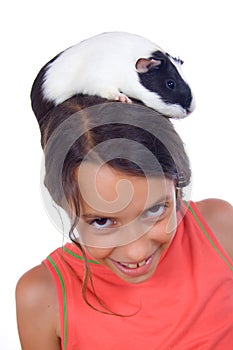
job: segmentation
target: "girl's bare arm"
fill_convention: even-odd
[[[61,350],[60,339],[60,327],[58,305],[56,291],[53,281],[45,266],[42,264],[37,266],[24,274],[17,283],[16,292],[16,301],[17,319],[19,335],[21,343],[22,350],[40,350],[44,349],[55,350]]]

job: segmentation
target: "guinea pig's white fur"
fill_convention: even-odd
[[[137,35],[123,32],[107,32],[93,37],[83,41],[71,47],[64,51],[53,61],[48,65],[42,88],[44,98],[48,101],[52,101],[56,105],[61,103],[72,96],[79,93],[91,95],[97,95],[103,98],[121,100],[122,93],[129,97],[140,100],[146,105],[166,115],[180,118],[186,116],[187,112],[178,104],[166,104],[157,93],[149,91],[140,83],[138,74],[135,65],[138,59],[142,57],[150,57],[152,53],[158,50],[165,54],[165,51],[149,40]],[[183,79],[185,79],[180,68],[180,63],[169,57]],[[190,112],[194,108],[191,104]]]

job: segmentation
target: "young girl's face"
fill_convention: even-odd
[[[80,241],[89,255],[99,262],[107,267],[124,280],[131,283],[140,283],[150,278],[155,271],[162,253],[168,248],[174,236],[177,224],[176,215],[176,202],[175,187],[172,180],[162,177],[155,177],[133,176],[118,171],[107,165],[100,167],[90,162],[83,162],[76,174],[80,192],[80,217],[77,229],[79,233]]]

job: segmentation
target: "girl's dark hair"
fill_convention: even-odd
[[[108,101],[101,98],[82,95],[74,96],[61,104],[52,108],[43,116],[38,112],[34,94],[32,98],[32,106],[40,127],[42,147],[45,155],[45,175],[44,182],[51,196],[56,203],[68,212],[72,220],[72,226],[70,232],[70,238],[78,245],[85,257],[85,252],[78,242],[74,238],[73,231],[77,224],[79,213],[79,190],[77,181],[75,177],[75,171],[80,164],[87,159],[102,163],[107,163],[113,168],[132,175],[141,176],[149,175],[164,176],[174,180],[175,186],[181,189],[189,184],[191,175],[189,160],[186,154],[182,140],[176,132],[170,120],[151,109],[137,103],[129,104]],[[86,295],[86,285],[91,273],[86,259],[86,272],[83,285],[83,297],[89,305]]]

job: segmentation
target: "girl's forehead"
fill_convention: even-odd
[[[117,170],[106,164],[102,165],[90,162],[83,162],[78,168],[76,172],[76,181],[77,179],[82,204],[99,212],[115,213],[120,212],[131,206],[137,206],[142,210],[157,202],[162,201],[168,196],[173,197],[174,189],[174,185],[172,180],[169,180],[163,176],[152,176],[148,177],[131,175],[127,173]]]

